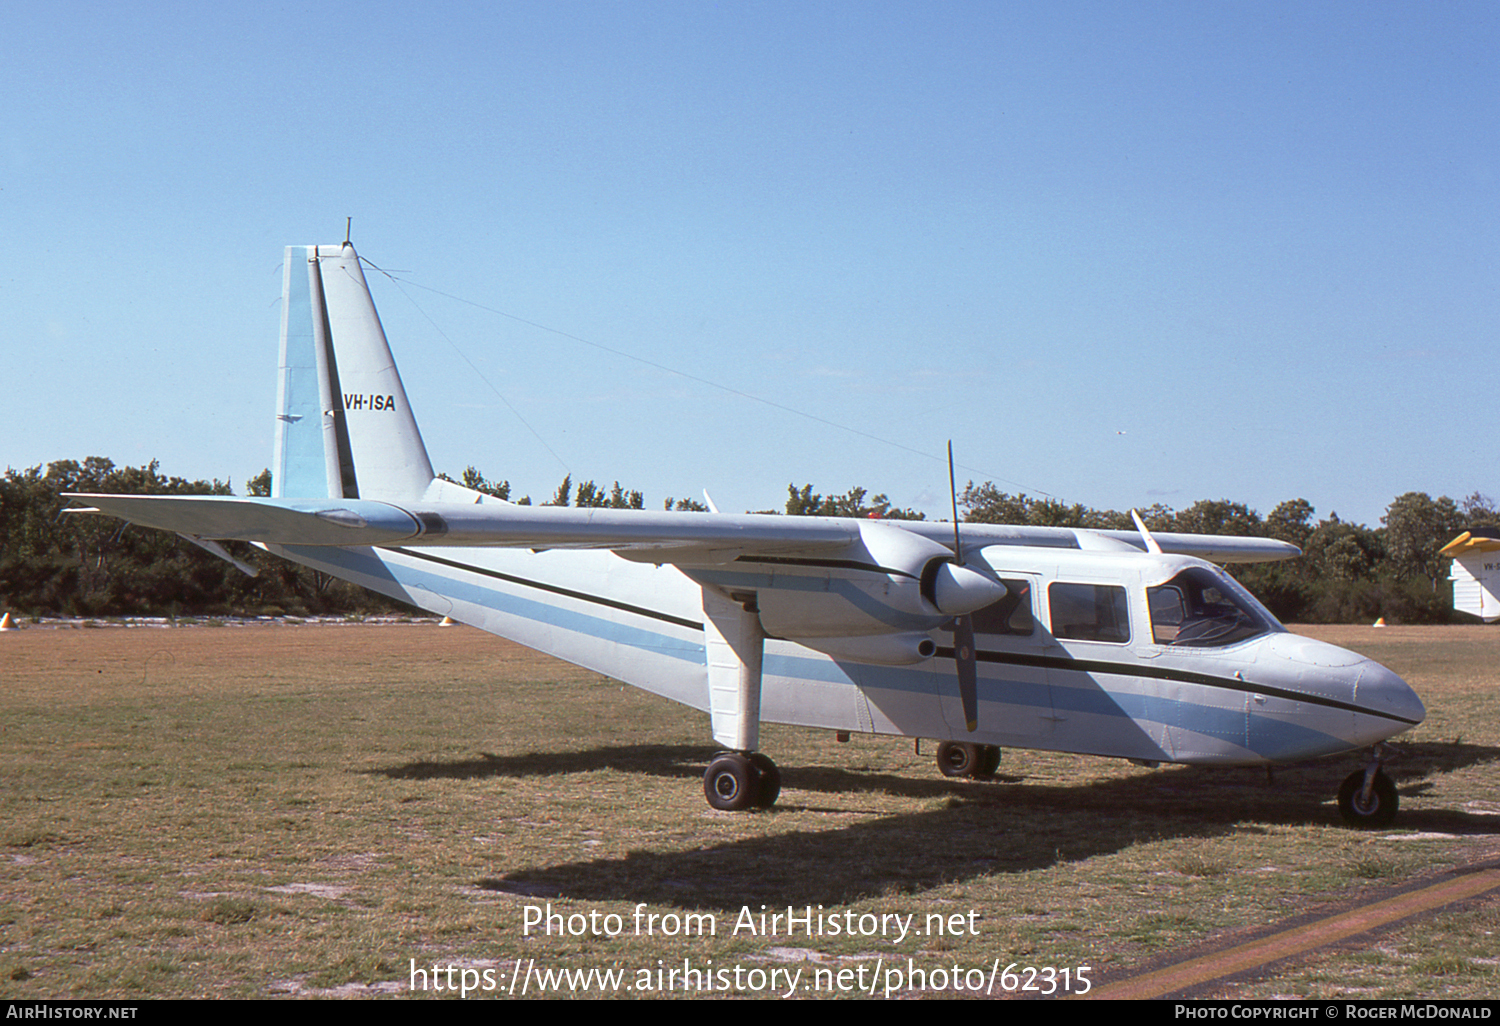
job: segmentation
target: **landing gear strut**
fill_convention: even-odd
[[[1390,825],[1396,816],[1399,800],[1395,785],[1383,771],[1382,764],[1395,758],[1398,753],[1383,743],[1376,745],[1370,761],[1363,770],[1357,771],[1345,779],[1338,792],[1338,804],[1341,816],[1348,825],[1365,829],[1379,829]]]
[[[1001,749],[997,746],[949,741],[939,745],[936,758],[939,769],[945,776],[956,778],[987,779],[993,776],[1001,761]]]
[[[781,784],[780,771],[773,761],[762,753],[721,752],[709,764],[704,777],[704,790],[706,799],[712,807],[725,811],[740,811],[751,808],[771,808],[778,798]]]
[[[714,756],[704,776],[704,793],[711,807],[728,812],[772,807],[780,794],[781,775],[773,760],[758,751],[764,634],[753,593],[726,593],[705,585],[702,590],[709,708],[714,740],[727,749]]]

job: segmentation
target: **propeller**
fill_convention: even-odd
[[[977,667],[972,614],[966,613],[954,618],[953,624],[955,660],[957,671],[960,697],[968,732],[975,732],[978,726],[977,709]],[[955,561],[958,566],[963,566],[963,551],[959,531],[954,464],[951,439],[948,443],[948,461],[955,541]]]
[[[1130,512],[1135,525],[1142,537],[1143,542],[1148,552],[1155,554],[1162,554],[1162,550],[1147,528],[1137,511],[1133,508]]]

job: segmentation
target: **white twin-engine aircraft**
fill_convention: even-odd
[[[1425,706],[1399,676],[1362,656],[1290,633],[1218,564],[1292,558],[1297,548],[1267,539],[1171,534],[1072,528],[957,524],[512,505],[435,476],[353,247],[345,245],[287,248],[272,498],[78,495],[93,511],[181,534],[230,559],[216,540],[246,540],[288,559],[527,645],[707,713],[721,753],[708,765],[703,786],[710,805],[725,810],[770,807],[780,794],[780,770],[757,746],[762,721],[832,730],[936,739],[938,766],[948,776],[990,776],[1005,745],[1175,764],[1270,765],[1375,746],[1364,768],[1346,779],[1338,797],[1343,817],[1366,827],[1390,823],[1398,803],[1380,742],[1423,721]]]

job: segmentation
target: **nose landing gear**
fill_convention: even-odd
[[[1357,771],[1345,779],[1338,792],[1338,804],[1341,816],[1347,825],[1365,829],[1377,829],[1389,826],[1396,816],[1399,800],[1395,785],[1383,771],[1383,764],[1396,758],[1400,754],[1391,746],[1381,743],[1375,746],[1370,761],[1363,770]]]

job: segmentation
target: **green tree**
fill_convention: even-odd
[[[1223,500],[1200,500],[1188,508],[1177,513],[1175,518],[1174,529],[1183,533],[1244,536],[1257,536],[1262,534],[1262,527],[1259,515],[1244,504]]]
[[[467,488],[505,500],[509,500],[511,492],[511,486],[508,480],[496,483],[488,480],[474,466],[470,465],[465,470],[462,476],[461,483]]]
[[[966,522],[1018,525],[1100,528],[1104,527],[1127,528],[1134,527],[1127,515],[1098,513],[1079,504],[1069,504],[1054,498],[1034,499],[1024,494],[1014,495],[999,491],[991,481],[976,487],[971,480],[959,496],[959,504]]]
[[[627,492],[623,489],[619,482],[615,481],[611,490],[607,505],[611,508],[620,509],[644,509],[643,495],[640,491],[634,490]]]
[[[1299,498],[1279,503],[1266,518],[1263,525],[1266,536],[1305,548],[1313,529],[1311,518],[1315,510],[1307,500]]]
[[[1466,529],[1472,530],[1477,527],[1492,527],[1500,525],[1500,509],[1493,498],[1476,491],[1464,499],[1461,505]]]
[[[1024,494],[1015,496],[999,491],[991,481],[977,486],[970,480],[959,497],[959,506],[964,510],[963,519],[969,522],[1020,525],[1029,524],[1032,501]]]
[[[1318,577],[1326,580],[1348,582],[1373,578],[1375,568],[1384,556],[1380,536],[1365,526],[1342,522],[1334,512],[1329,518],[1320,522],[1309,535],[1304,550],[1304,557]]]
[[[589,480],[578,485],[573,502],[574,506],[580,508],[597,508],[606,506],[607,502],[602,489],[597,488],[593,481]]]
[[[857,486],[841,496],[823,496],[813,492],[811,484],[805,485],[800,489],[790,483],[785,511],[789,515],[839,517],[873,519],[922,520],[926,515],[910,509],[894,509],[886,494],[873,495],[866,502],[867,490]]]
[[[1393,500],[1382,520],[1385,526],[1385,549],[1392,573],[1402,577],[1420,575],[1426,577],[1436,592],[1439,580],[1446,578],[1446,558],[1440,555],[1439,550],[1464,530],[1465,517],[1451,498],[1444,496],[1435,500],[1422,492],[1408,492]]]

